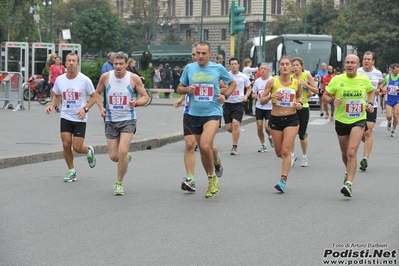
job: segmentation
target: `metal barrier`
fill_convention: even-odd
[[[0,101],[4,101],[3,109],[7,110],[8,109],[14,109],[14,111],[23,110],[25,109],[23,103],[24,102],[23,95],[23,88],[22,84],[23,78],[22,74],[19,72],[12,72],[0,71]],[[17,105],[13,108],[12,101],[17,101]]]

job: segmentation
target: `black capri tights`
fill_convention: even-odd
[[[310,112],[309,108],[305,107],[307,108],[302,108],[301,110],[297,110],[297,112],[299,119],[299,131],[298,133],[300,140],[305,140],[307,137],[307,129],[310,116]]]

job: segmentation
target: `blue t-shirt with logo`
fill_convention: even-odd
[[[206,66],[201,66],[196,62],[187,65],[184,70],[180,78],[180,83],[187,87],[195,84],[195,92],[189,95],[189,114],[195,116],[221,116],[223,112],[221,103],[217,99],[219,93],[220,95],[220,88],[219,83],[221,79],[225,84],[229,84],[232,80],[232,77],[222,65],[211,62]]]

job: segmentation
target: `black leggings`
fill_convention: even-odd
[[[308,107],[306,107],[299,110],[297,110],[297,112],[299,119],[299,129],[298,133],[300,140],[305,140],[307,137],[307,129],[310,116],[310,112]]]

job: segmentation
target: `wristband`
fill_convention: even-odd
[[[300,106],[303,106],[303,102],[299,101],[298,103],[302,105]]]
[[[335,100],[335,98],[331,98],[329,101],[329,104],[333,105]]]

